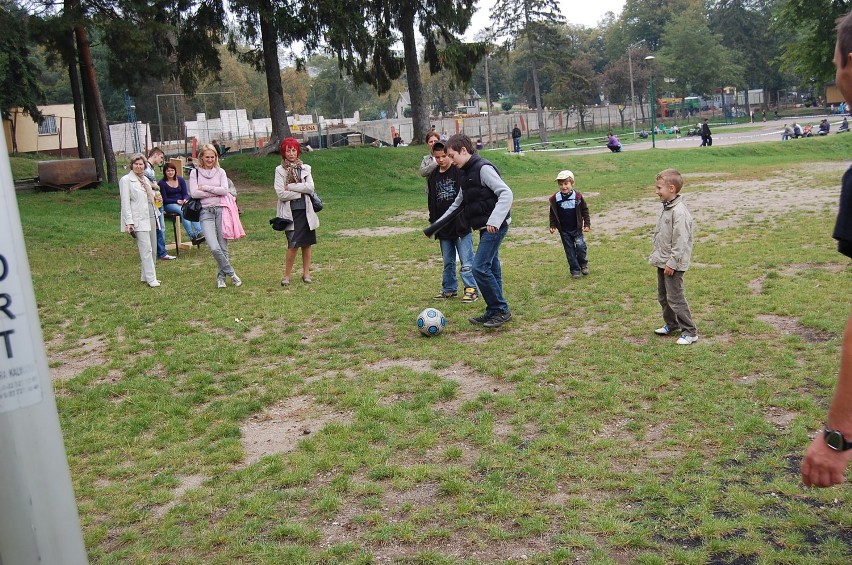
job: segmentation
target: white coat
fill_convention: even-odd
[[[304,163],[301,167],[302,182],[285,184],[285,171],[282,165],[276,166],[274,186],[278,199],[276,215],[282,218],[293,219],[290,201],[310,195],[315,192],[314,183],[311,173],[311,167]],[[306,217],[309,229],[316,230],[319,226],[319,219],[314,209],[310,197],[305,198],[306,206]],[[289,231],[293,230],[292,222],[285,230]]]
[[[147,232],[157,227],[151,225],[149,214],[149,206],[153,196],[151,189],[142,183],[133,171],[120,178],[119,187],[121,204],[120,221],[120,231],[125,232],[127,224],[133,224],[136,232]]]

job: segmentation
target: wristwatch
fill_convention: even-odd
[[[836,451],[844,451],[852,449],[852,442],[847,441],[843,434],[837,430],[831,429],[826,426],[823,431],[825,441],[829,448]]]

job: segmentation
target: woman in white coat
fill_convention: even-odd
[[[121,231],[130,234],[136,241],[141,261],[141,281],[152,288],[161,286],[156,276],[153,252],[156,246],[155,194],[147,177],[143,174],[146,166],[146,161],[142,153],[131,155],[131,171],[120,179],[119,186],[121,207],[120,220]]]
[[[285,261],[285,272],[281,282],[282,287],[290,284],[290,278],[298,250],[302,250],[303,274],[301,279],[307,284],[312,282],[310,274],[312,245],[316,244],[316,230],[319,225],[319,219],[313,207],[311,196],[315,192],[313,179],[311,173],[311,167],[300,160],[300,146],[295,138],[285,138],[280,145],[282,161],[275,171],[274,188],[278,197],[277,216],[293,221],[285,228],[288,244]]]

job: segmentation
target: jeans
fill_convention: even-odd
[[[176,214],[180,216],[181,222],[190,239],[193,239],[202,233],[200,222],[191,222],[183,218],[182,213],[181,206],[175,203],[164,204],[164,212]]]
[[[160,258],[167,256],[166,246],[165,241],[164,230],[160,230],[158,226],[156,229],[156,237],[157,257]]]
[[[684,294],[683,271],[675,271],[672,276],[666,276],[663,268],[657,268],[658,280],[658,301],[661,305],[664,322],[671,328],[679,327],[684,335],[697,336],[697,330],[693,321],[690,309]]]
[[[461,264],[460,274],[465,288],[476,288],[476,282],[472,273],[472,265],[474,257],[472,232],[454,240],[440,239],[440,243],[443,260],[442,292],[458,292],[458,283],[456,275],[456,257],[457,253]]]
[[[560,231],[560,234],[565,253],[569,266],[571,274],[576,275],[581,273],[581,269],[588,265],[587,256],[587,246],[582,231],[578,230],[577,231],[569,232]]]
[[[514,150],[515,153],[520,153],[521,150],[520,145],[520,137],[515,137],[517,138],[513,138]]]
[[[473,260],[472,271],[480,292],[486,304],[485,316],[492,316],[496,314],[509,312],[509,306],[503,295],[502,272],[499,257],[499,247],[508,230],[508,224],[504,222],[498,231],[493,234],[484,229],[480,231],[480,241]]]
[[[222,210],[220,206],[213,206],[215,207],[203,208],[200,215],[200,224],[208,246],[216,261],[218,266],[218,277],[221,278],[234,275],[234,270],[229,261],[228,250],[228,241],[222,237]]]

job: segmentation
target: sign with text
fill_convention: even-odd
[[[14,243],[22,239],[21,228],[17,214],[12,215],[12,207],[17,205],[13,202],[0,208],[0,413],[6,412],[35,404],[42,401],[43,397],[31,336],[34,335],[31,324],[38,324],[38,312],[26,312],[21,276],[18,267],[22,261],[27,261],[26,256],[18,257]],[[10,190],[13,196],[15,190]]]
[[[295,124],[290,126],[291,132],[296,133],[296,132],[309,133],[314,133],[318,132],[318,126],[315,124]]]

